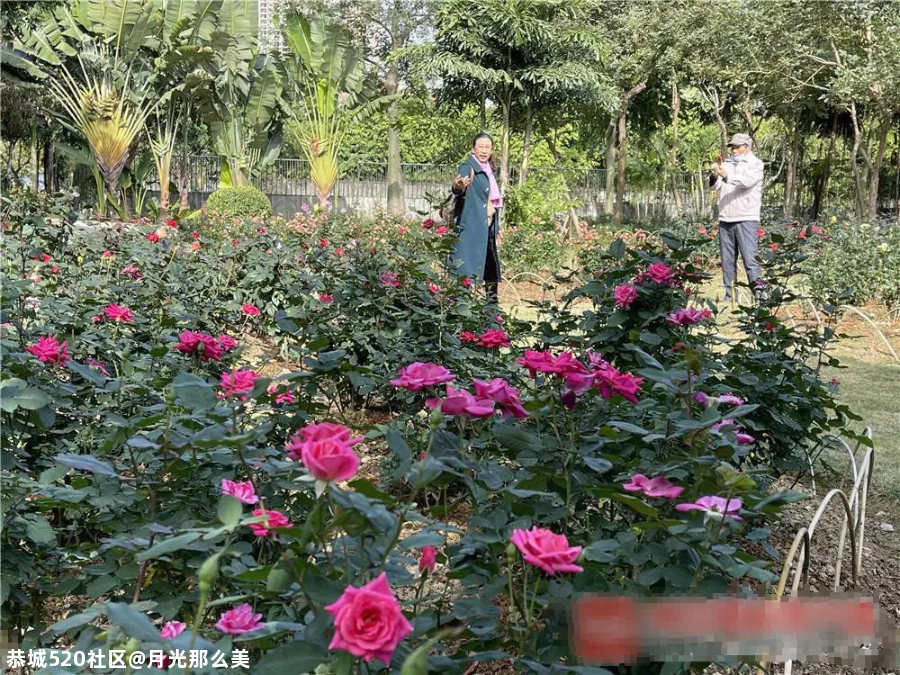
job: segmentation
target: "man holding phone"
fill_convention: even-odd
[[[732,154],[723,162],[721,157],[711,167],[710,186],[719,192],[718,203],[720,250],[726,302],[731,302],[734,283],[737,275],[737,254],[739,250],[749,282],[754,291],[762,273],[758,258],[758,233],[760,218],[764,164],[751,152],[752,140],[749,135],[739,133],[733,135],[728,145]]]

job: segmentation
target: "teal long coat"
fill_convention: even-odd
[[[489,247],[492,251],[497,262],[494,276],[488,269],[488,280],[500,282],[500,271],[496,248],[496,236],[499,223],[499,209],[495,211],[492,222],[489,227],[487,220],[487,206],[489,199],[490,182],[488,176],[482,169],[476,159],[470,155],[466,162],[459,166],[457,174],[466,177],[472,175],[472,181],[464,193],[465,197],[463,209],[456,222],[458,240],[451,255],[451,270],[456,265],[461,265],[454,270],[457,274],[482,281],[485,277],[485,264]]]

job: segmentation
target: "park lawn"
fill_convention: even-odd
[[[843,348],[838,356],[845,368],[827,370],[823,375],[836,378],[839,383],[838,398],[864,419],[855,424],[860,431],[867,426],[872,428],[875,445],[875,456],[873,482],[876,490],[900,502],[900,364],[888,361],[875,361],[865,360],[855,355],[849,355]],[[826,460],[842,473],[847,470],[847,459],[834,453]]]

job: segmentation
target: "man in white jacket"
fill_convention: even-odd
[[[712,166],[711,187],[719,192],[718,207],[720,250],[726,301],[730,302],[737,273],[737,254],[739,250],[750,286],[754,289],[761,275],[761,269],[758,258],[758,233],[760,218],[764,163],[751,152],[752,139],[746,134],[734,134],[729,143],[732,155],[723,162],[718,162]]]

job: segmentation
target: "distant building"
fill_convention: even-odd
[[[258,0],[258,6],[259,22],[258,27],[260,52],[273,51],[283,51],[286,47],[283,36],[275,23],[283,16],[286,0]]]

